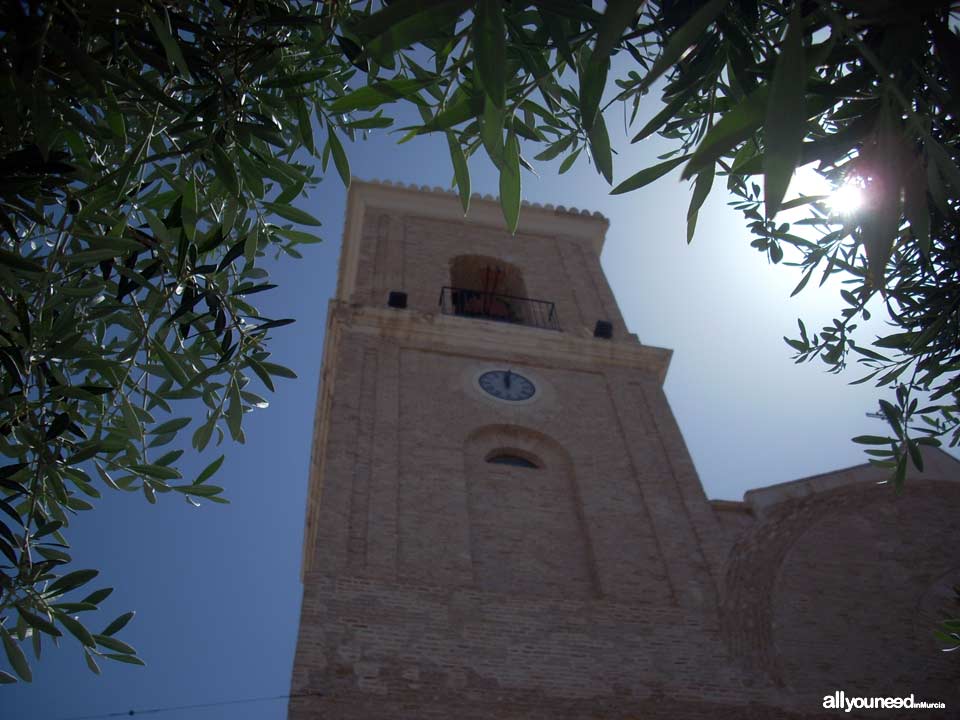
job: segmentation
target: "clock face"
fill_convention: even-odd
[[[527,400],[533,397],[536,391],[533,382],[518,373],[508,370],[496,370],[483,373],[478,379],[478,384],[485,392],[501,400],[516,402]]]

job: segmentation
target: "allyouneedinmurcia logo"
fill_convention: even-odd
[[[842,710],[848,713],[855,709],[945,709],[945,703],[938,701],[917,701],[913,694],[902,697],[878,697],[849,696],[843,691],[836,691],[831,695],[824,696],[822,708]]]

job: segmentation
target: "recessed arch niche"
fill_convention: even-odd
[[[823,689],[824,673],[845,679],[849,691],[867,691],[898,679],[905,681],[910,670],[923,668],[923,685],[914,677],[909,681],[918,698],[941,698],[956,686],[956,661],[937,648],[933,632],[938,614],[945,610],[939,599],[953,599],[943,592],[957,572],[955,547],[942,539],[960,537],[960,488],[953,482],[912,477],[903,496],[895,495],[889,487],[860,482],[817,494],[769,513],[762,522],[739,538],[728,559],[723,606],[723,632],[731,653],[752,670],[765,673],[775,683],[812,702],[835,688]]]
[[[542,433],[515,425],[490,425],[475,430],[465,440],[464,455],[472,565],[475,584],[482,590],[561,597],[592,597],[598,594],[596,572],[572,460],[560,444]],[[535,468],[488,462],[502,452],[530,459]]]
[[[519,268],[512,264],[495,257],[480,255],[459,255],[450,260],[450,284],[454,287],[477,291],[511,296],[526,297],[526,288],[522,272]]]
[[[527,290],[521,270],[512,264],[491,256],[475,255],[458,255],[450,261],[451,302],[455,314],[518,323],[525,323],[530,309],[523,299],[527,298]]]

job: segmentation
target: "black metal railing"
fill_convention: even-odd
[[[560,331],[560,327],[554,303],[546,301],[446,286],[441,289],[439,304],[442,313],[447,314],[523,325]]]

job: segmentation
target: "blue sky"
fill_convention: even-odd
[[[274,331],[274,359],[298,372],[298,380],[281,382],[267,409],[245,416],[246,446],[224,445],[228,455],[216,479],[233,504],[192,507],[168,494],[152,507],[139,495],[105,494],[96,511],[79,517],[71,530],[78,566],[100,567],[102,584],[116,587],[103,622],[130,608],[139,613],[121,637],[136,647],[149,666],[140,668],[104,663],[102,677],[88,672],[77,643],[47,649],[34,671],[35,683],[3,688],[0,712],[4,718],[54,720],[281,695],[288,691],[301,594],[299,570],[308,462],[327,302],[333,294],[347,192],[332,172],[302,204],[323,221],[323,243],[304,248],[304,260],[284,260],[270,268],[278,289],[257,297],[266,315],[297,318],[297,324]],[[795,366],[781,336],[795,334],[798,315],[813,329],[832,318],[839,301],[836,287],[787,298],[800,276],[796,270],[772,266],[752,248],[741,215],[728,208],[720,186],[702,209],[694,244],[685,244],[685,218],[691,190],[676,173],[637,193],[614,197],[583,156],[571,172],[557,176],[559,162],[540,164],[540,178],[524,172],[525,199],[601,211],[611,222],[602,262],[629,327],[646,344],[675,349],[665,389],[709,498],[740,499],[745,490],[861,463],[865,458],[849,437],[882,431],[879,422],[863,416],[876,405],[872,386],[848,386],[856,372],[839,377],[826,374],[821,364]],[[452,173],[444,139],[430,136],[398,147],[392,135],[384,134],[348,148],[355,177],[448,187]],[[286,718],[285,700],[160,712],[150,717],[186,720]],[[615,159],[616,182],[653,163],[668,147],[657,138],[632,147],[625,141],[622,118],[611,113],[607,121],[621,154]],[[488,160],[477,157],[471,164],[474,191],[496,194],[498,181]],[[184,467],[197,471],[219,453],[209,453]]]

